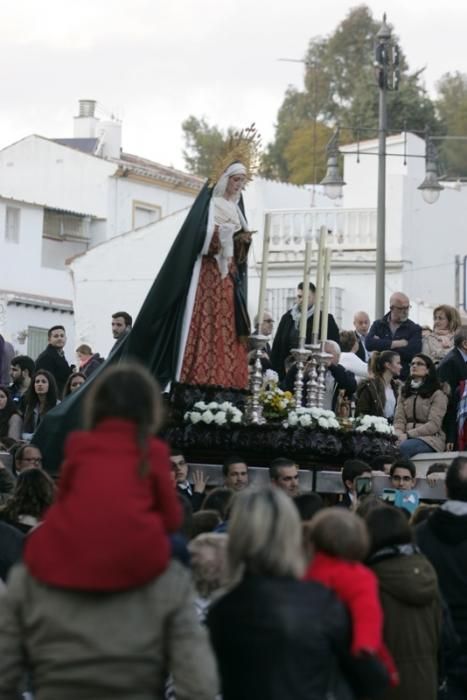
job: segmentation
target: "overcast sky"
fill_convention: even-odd
[[[255,120],[265,143],[272,138],[277,111],[288,85],[303,86],[303,65],[277,61],[279,57],[303,58],[311,37],[330,34],[356,3],[339,0],[235,0],[18,0],[2,4],[2,38],[0,49],[2,70],[0,122],[0,148],[34,132],[48,137],[72,137],[72,117],[78,114],[78,98],[96,99],[107,113],[116,113],[123,121],[123,150],[183,168],[181,123],[188,115],[205,116],[210,124],[244,126]],[[371,0],[368,4],[377,20],[387,11],[412,70],[426,66],[425,83],[431,94],[438,79],[446,72],[467,71],[467,53],[464,48],[467,10],[466,0],[425,0],[421,3],[404,0]]]

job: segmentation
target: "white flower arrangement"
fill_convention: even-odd
[[[237,408],[230,402],[221,402],[223,403],[213,402],[208,403],[200,401],[195,403],[191,411],[187,411],[184,415],[185,422],[195,424],[203,423],[207,425],[223,426],[230,423],[236,424],[240,424],[243,418],[243,414],[241,410]]]
[[[286,428],[296,427],[311,428],[320,428],[324,430],[329,430],[331,429],[340,430],[342,425],[337,421],[334,411],[315,408],[300,407],[289,412],[287,418],[282,425]]]
[[[392,425],[390,425],[387,419],[383,417],[368,415],[364,415],[356,418],[353,423],[354,432],[366,433],[364,432],[372,433],[376,433],[388,435],[394,434],[394,429]]]

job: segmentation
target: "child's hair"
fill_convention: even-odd
[[[161,395],[158,383],[144,367],[133,361],[108,367],[98,376],[88,392],[84,406],[84,417],[85,427],[90,430],[96,427],[102,420],[112,418],[119,418],[133,422],[136,426],[136,437],[137,443],[141,450],[141,459],[138,469],[141,476],[145,476],[149,472],[148,449],[149,438],[157,432],[162,422],[162,404]]]
[[[369,536],[364,521],[354,513],[339,507],[333,507],[319,511],[314,517],[309,526],[310,536],[315,549],[336,557],[350,561],[361,561],[365,559],[369,549]]]
[[[219,533],[204,533],[199,535],[189,543],[188,547],[191,555],[191,562],[193,579],[196,589],[201,596],[207,598],[214,592],[227,584],[228,580],[227,557],[227,535]]]

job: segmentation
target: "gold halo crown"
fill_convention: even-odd
[[[233,163],[239,161],[246,167],[246,178],[250,181],[259,168],[260,160],[261,137],[257,131],[254,122],[249,127],[233,133],[226,142],[221,153],[214,163],[213,170],[209,179],[209,186],[213,187],[227,168]]]

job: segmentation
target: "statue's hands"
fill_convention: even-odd
[[[252,234],[256,233],[256,231],[241,231],[235,234],[235,240],[240,242],[247,243],[251,243],[251,238]]]

